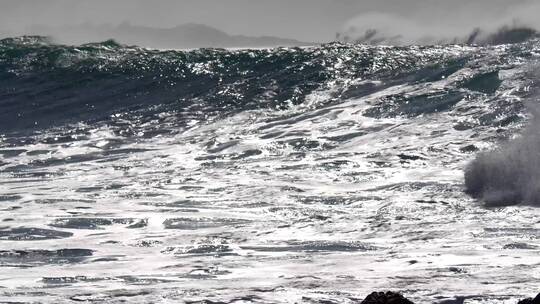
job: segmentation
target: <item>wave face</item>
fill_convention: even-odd
[[[144,121],[166,111],[176,111],[178,124],[184,123],[196,116],[226,115],[256,109],[284,109],[304,103],[313,92],[323,90],[335,90],[326,102],[367,95],[390,85],[411,82],[429,81],[453,72],[466,62],[455,53],[465,53],[464,48],[378,48],[359,46],[327,45],[319,48],[233,51],[210,49],[190,51],[156,51],[119,45],[113,41],[72,47],[52,44],[44,37],[24,37],[0,41],[0,78],[2,82],[0,111],[0,131],[4,132],[42,129],[80,122],[110,121],[113,114],[124,113],[138,113]],[[350,87],[346,82],[363,78],[384,81],[384,85],[368,83]],[[420,108],[418,114],[427,109]]]
[[[531,117],[539,87],[535,70],[540,51],[538,39],[512,45],[486,46],[443,45],[396,47],[332,44],[313,47],[248,50],[151,50],[108,42],[74,46],[56,45],[39,36],[0,40],[0,301],[58,303],[70,301],[150,303],[157,300],[192,303],[355,303],[376,289],[401,290],[411,301],[439,303],[467,299],[468,303],[504,303],[536,293],[540,233],[537,222],[540,210],[525,200],[536,197],[536,161],[538,136],[531,136],[537,123]],[[513,179],[526,186],[507,187]],[[485,208],[492,205],[521,205],[502,208]],[[504,202],[491,200],[504,195]]]
[[[112,41],[75,47],[53,45],[39,37],[27,37],[20,39],[7,39],[0,42],[1,79],[5,84],[2,91],[1,118],[6,123],[1,125],[3,132],[30,128],[41,129],[73,122],[106,120],[113,113],[141,111],[145,116],[170,110],[208,115],[269,107],[279,108],[286,106],[286,102],[293,104],[301,103],[306,95],[331,77],[319,54],[312,52],[271,51],[231,52],[220,50],[201,50],[188,52],[172,51],[155,51],[121,46]]]

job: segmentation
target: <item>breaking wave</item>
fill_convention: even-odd
[[[475,159],[468,165],[465,171],[465,178],[466,192],[474,197],[483,201],[489,206],[516,205],[514,204],[540,205],[540,132],[540,116],[538,99],[536,91],[531,97],[528,108],[532,116],[529,124],[521,134],[515,138],[504,142],[494,150],[479,153]]]
[[[536,222],[540,208],[494,208],[487,211],[484,205],[537,204],[540,157],[539,115],[535,115],[538,77],[529,71],[540,58],[540,43],[536,38],[518,44],[484,45],[378,46],[335,43],[305,48],[250,49],[151,50],[109,41],[76,46],[57,45],[42,37],[19,37],[0,41],[0,237],[0,266],[5,278],[0,285],[0,301],[52,303],[76,301],[149,303],[158,299],[175,302],[204,303],[356,303],[372,290],[389,287],[403,290],[408,298],[436,303],[458,302],[466,298],[476,303],[499,303],[531,293],[539,286],[531,271],[538,255],[540,231]]]

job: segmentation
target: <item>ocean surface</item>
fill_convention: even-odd
[[[520,44],[493,46],[446,45],[397,47],[332,44],[313,47],[246,50],[205,49],[189,51],[163,51],[124,46],[113,41],[77,46],[57,45],[42,37],[23,37],[0,40],[0,303],[357,303],[372,291],[397,290],[416,303],[505,303],[517,303],[517,299],[537,294],[540,280],[540,210],[529,204],[490,206],[465,194],[464,170],[480,151],[487,151],[520,134],[531,117],[527,105],[535,102],[540,40],[531,40]]]

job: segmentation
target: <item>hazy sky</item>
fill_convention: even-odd
[[[145,25],[159,27],[169,27],[190,22],[201,23],[216,27],[232,34],[257,35],[272,35],[308,41],[328,41],[333,39],[337,31],[363,18],[358,16],[378,16],[382,13],[391,17],[386,18],[399,27],[401,22],[416,24],[408,27],[417,30],[425,27],[446,28],[472,28],[478,24],[488,24],[510,19],[537,19],[535,15],[540,12],[539,0],[298,0],[0,0],[0,26],[3,32],[20,33],[31,24],[62,25],[79,24],[85,22],[97,24],[109,23],[116,24],[126,21],[139,25]],[[372,17],[376,23],[379,17]]]

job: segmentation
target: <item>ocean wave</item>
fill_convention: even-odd
[[[539,284],[529,275],[538,254],[540,231],[534,221],[540,209],[527,207],[486,209],[481,200],[493,205],[490,192],[483,191],[503,180],[535,185],[537,154],[536,124],[529,114],[534,108],[537,75],[527,72],[540,56],[540,45],[536,39],[514,45],[486,46],[449,45],[388,47],[334,43],[316,47],[249,50],[202,49],[189,51],[145,49],[109,41],[77,46],[57,45],[42,37],[21,37],[0,41],[0,160],[1,188],[0,266],[5,274],[0,296],[10,301],[56,303],[61,299],[148,302],[157,298],[180,302],[215,301],[233,303],[245,295],[260,302],[283,303],[308,301],[349,303],[384,285],[408,291],[410,298],[435,302],[478,294],[474,301],[497,303],[532,292]],[[474,199],[463,192],[463,169],[479,150],[480,166],[472,164],[465,185],[484,184],[489,187],[470,187]],[[484,152],[522,132],[522,136],[494,152]],[[519,203],[523,197],[511,197],[502,203]],[[444,284],[432,283],[435,276]],[[532,127],[523,131],[528,120]]]
[[[473,54],[482,50],[458,46],[410,47],[375,47],[360,45],[355,46],[336,43],[310,48],[289,48],[246,50],[204,49],[189,51],[161,51],[121,45],[113,41],[76,46],[56,45],[44,37],[30,36],[0,40],[0,75],[3,85],[0,89],[0,132],[27,132],[81,122],[113,121],[121,125],[126,121],[138,121],[142,124],[162,119],[161,113],[172,112],[174,124],[183,125],[195,119],[203,119],[256,109],[285,109],[302,104],[315,92],[328,91],[332,93],[318,104],[327,104],[341,100],[362,97],[395,85],[433,80],[450,75],[465,64]],[[358,82],[365,79],[371,82]]]
[[[348,33],[338,33],[337,38],[349,42],[359,44],[382,45],[434,44],[455,44],[478,45],[496,45],[520,43],[540,37],[540,33],[536,29],[525,26],[504,26],[494,31],[485,31],[480,28],[476,28],[466,35],[454,37],[447,37],[425,36],[412,39],[400,34],[391,34],[374,28],[368,29],[362,33],[357,33],[356,29],[350,29]]]
[[[431,16],[423,16],[419,18],[413,18],[392,14],[376,12],[369,12],[358,16],[348,21],[336,35],[337,40],[353,43],[375,45],[400,45],[404,46],[415,45],[465,44],[472,45],[497,45],[519,43],[538,38],[540,26],[531,12],[538,8],[535,3],[528,10],[521,6],[516,15],[509,14],[497,18],[491,17],[487,19],[477,15],[472,18],[473,22],[457,22],[452,18],[448,20],[441,19],[433,20]],[[469,10],[466,14],[475,14]]]

